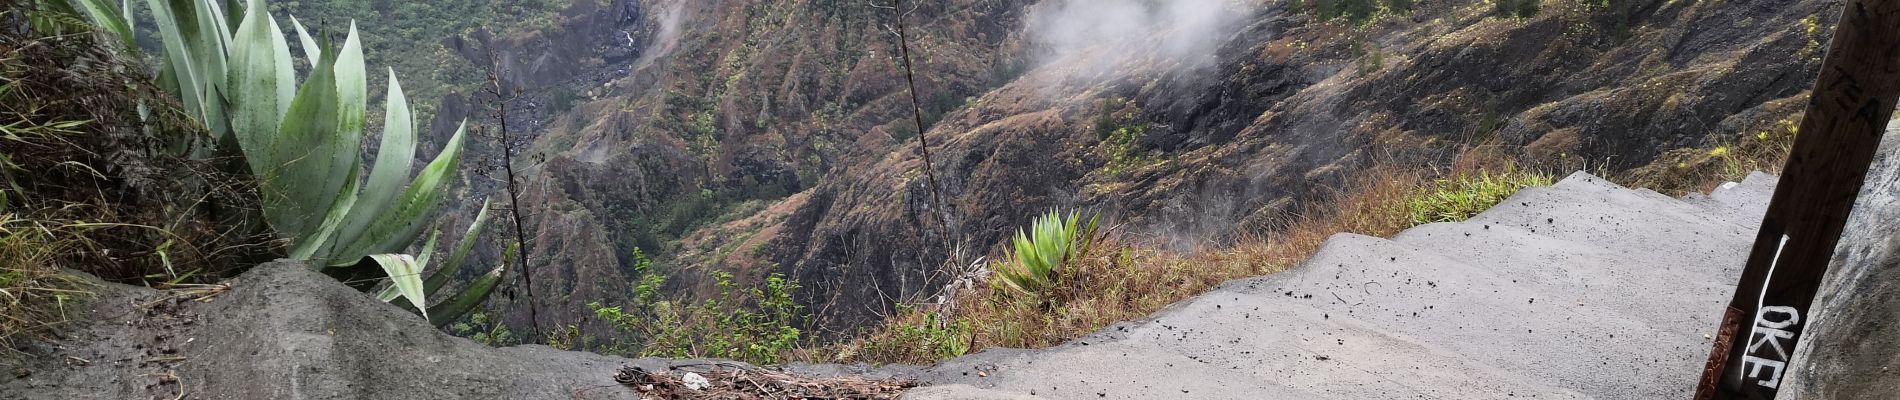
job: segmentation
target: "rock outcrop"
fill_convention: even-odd
[[[744,368],[753,367],[725,360],[630,359],[530,345],[496,348],[442,333],[411,312],[346,287],[300,263],[281,261],[263,265],[221,285],[164,291],[100,282],[94,284],[98,297],[86,303],[81,322],[60,340],[26,349],[27,363],[0,375],[0,399],[132,399],[136,398],[353,400],[364,399],[639,399],[641,392],[614,379],[624,366],[660,371],[716,365]],[[864,375],[881,378],[910,371],[902,368],[877,370],[840,366],[801,366],[796,369],[806,376]]]

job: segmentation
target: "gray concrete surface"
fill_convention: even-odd
[[[944,363],[931,370],[929,380],[956,385],[911,393],[913,399],[1003,398],[1006,394],[1050,398],[1300,398],[1364,399],[1373,398],[1581,398],[1640,399],[1689,397],[1711,344],[1709,336],[1719,321],[1775,179],[1761,174],[1707,195],[1681,201],[1649,191],[1624,188],[1580,172],[1550,187],[1528,189],[1468,221],[1418,226],[1390,239],[1348,234],[1336,235],[1302,266],[1281,274],[1229,282],[1211,293],[1176,304],[1142,321],[1121,324],[1057,348],[1034,351],[994,350]]]

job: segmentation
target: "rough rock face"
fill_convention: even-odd
[[[353,290],[296,263],[282,262],[262,265],[228,283],[232,289],[198,303],[147,289],[106,284],[101,298],[89,304],[92,321],[49,354],[39,354],[40,364],[25,367],[33,373],[17,378],[9,372],[0,383],[0,398],[122,399],[172,396],[181,390],[191,398],[218,399],[638,398],[625,387],[613,384],[612,375],[624,364],[637,363],[652,367],[657,360],[636,361],[584,353],[566,352],[536,345],[496,349],[441,333],[417,316]],[[59,360],[65,355],[91,361],[86,363]]]
[[[1896,318],[1896,307],[1900,307],[1900,231],[1894,230],[1894,221],[1900,221],[1900,136],[1895,130],[1899,125],[1891,125],[1857,201],[1816,302],[1809,329],[1793,356],[1798,361],[1785,375],[1787,384],[1781,394],[1786,399],[1833,399],[1878,398],[1900,392],[1900,359],[1894,352],[1900,348],[1900,318]]]
[[[0,375],[0,399],[126,399],[141,398],[244,399],[638,399],[638,391],[614,382],[614,375],[625,365],[657,371],[712,362],[744,366],[730,361],[704,360],[629,359],[555,349],[540,345],[494,348],[442,333],[414,314],[351,289],[298,263],[282,261],[259,266],[227,283],[230,290],[212,295],[190,291],[163,292],[102,282],[81,323],[61,341],[26,350],[29,363]],[[803,375],[829,376],[852,373],[884,378],[909,371],[803,365]]]

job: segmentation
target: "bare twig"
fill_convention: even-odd
[[[482,90],[494,97],[495,108],[491,115],[497,120],[497,140],[501,145],[502,160],[501,165],[504,172],[505,189],[509,197],[509,204],[506,210],[510,216],[514,233],[517,269],[527,296],[527,303],[530,320],[529,339],[539,339],[541,334],[531,274],[527,256],[529,251],[519,205],[520,189],[513,163],[513,156],[517,149],[519,139],[511,136],[508,124],[508,104],[514,97],[512,91],[503,88],[499,75],[501,65],[492,48],[484,44],[490,60],[487,76],[490,86]]]
[[[929,148],[918,94],[916,88],[912,63],[908,45],[908,39],[905,18],[908,13],[903,11],[903,0],[897,0],[892,10],[896,21],[896,31],[899,41],[899,48],[906,79],[913,116],[927,180],[934,205],[937,209],[933,212],[943,231],[946,255],[955,256],[956,247],[950,244],[954,235],[948,222],[946,205],[941,198],[940,187],[934,169],[934,165]]]

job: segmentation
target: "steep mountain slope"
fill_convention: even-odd
[[[1003,238],[1028,216],[1053,205],[1101,210],[1136,233],[1190,243],[1285,218],[1375,160],[1425,166],[1474,144],[1520,147],[1533,156],[1567,166],[1618,169],[1641,165],[1665,149],[1729,140],[1794,112],[1818,62],[1813,47],[1826,40],[1806,26],[1828,26],[1829,6],[1815,1],[1786,6],[1744,1],[1620,3],[1606,10],[1556,3],[1529,20],[1498,19],[1476,4],[1423,5],[1408,18],[1383,18],[1361,28],[1315,21],[1276,2],[1255,6],[1238,31],[1222,41],[1212,66],[1202,70],[1173,68],[1170,60],[1128,59],[1100,77],[1063,70],[1089,60],[1057,59],[953,114],[930,132],[952,232],[979,252]],[[887,156],[841,167],[778,231],[771,258],[810,286],[808,302],[836,305],[820,317],[841,327],[874,319],[880,304],[924,293],[942,284],[941,264],[949,257],[929,229],[930,192],[919,175],[913,144]]]
[[[874,320],[897,302],[926,296],[1034,213],[1055,206],[1095,209],[1139,238],[1184,247],[1209,244],[1289,218],[1375,161],[1429,167],[1473,146],[1505,146],[1565,168],[1625,169],[1645,164],[1665,150],[1731,140],[1796,112],[1832,18],[1833,3],[1615,1],[1547,4],[1531,19],[1500,18],[1485,3],[1421,4],[1406,14],[1381,14],[1362,24],[1325,19],[1285,2],[1217,2],[1220,17],[1184,25],[1168,16],[1192,12],[1139,6],[1133,32],[1072,30],[1122,3],[971,1],[925,2],[909,14],[918,88],[934,163],[926,172],[909,118],[890,10],[856,2],[647,2],[603,5],[566,29],[485,41],[538,75],[509,78],[532,93],[541,117],[527,119],[535,132],[529,193],[537,288],[554,323],[582,321],[587,301],[624,299],[633,247],[664,255],[674,292],[693,292],[707,271],[733,271],[743,285],[780,271],[804,284],[799,297],[826,331],[849,330]],[[942,187],[932,193],[928,171]]]
[[[909,105],[894,57],[896,40],[885,33],[891,10],[846,1],[738,2],[655,1],[600,4],[583,1],[574,4],[562,29],[499,36],[477,35],[447,42],[468,57],[485,57],[490,48],[503,66],[502,79],[527,95],[512,104],[511,125],[535,135],[523,165],[530,176],[526,197],[537,293],[552,293],[540,308],[550,311],[549,322],[576,323],[588,314],[585,304],[598,299],[611,303],[627,295],[633,248],[664,256],[685,252],[688,233],[699,228],[785,207],[765,207],[819,183],[836,164],[884,155],[916,130],[904,131]],[[922,4],[913,13],[920,88],[951,100],[977,94],[1000,81],[992,73],[1021,5],[987,0]],[[705,271],[672,271],[674,291],[691,291]],[[475,97],[451,96],[442,108],[476,116]],[[710,264],[711,256],[663,257],[662,265],[696,267]],[[740,274],[740,284],[756,283],[771,266],[754,262]],[[929,110],[948,110],[950,100],[938,100]],[[510,315],[526,317],[517,303]],[[451,125],[438,118],[437,132]]]

